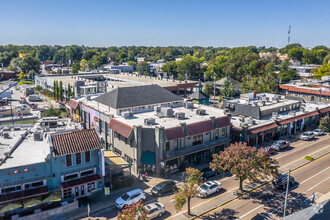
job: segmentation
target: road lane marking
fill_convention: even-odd
[[[243,218],[249,214],[260,208],[266,204],[267,204],[277,198],[281,196],[287,192],[284,192],[276,196],[262,204],[246,213],[240,217],[238,218]],[[318,175],[329,169],[330,167],[328,167],[323,170],[312,176],[300,183],[298,184],[301,185],[306,182]],[[291,187],[292,190],[295,187]]]

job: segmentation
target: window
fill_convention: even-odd
[[[78,174],[76,173],[74,174],[64,176],[64,181],[65,181],[79,177],[78,176]]]
[[[72,196],[72,189],[70,188],[68,189],[64,189],[63,192],[63,198],[66,199],[73,197]]]
[[[217,128],[215,131],[215,139],[218,139],[219,137],[219,130]]]
[[[42,186],[43,185],[43,181],[41,180],[42,181],[34,182],[31,184],[31,187],[35,187]]]
[[[100,121],[100,131],[101,133],[105,133],[105,122],[101,120]]]
[[[221,136],[225,136],[225,128],[222,128],[221,132]]]
[[[203,134],[197,134],[199,135],[194,135],[193,138],[193,145],[201,144],[203,141]]]
[[[89,170],[81,172],[81,176],[84,176],[89,175],[94,173],[94,170],[92,169],[90,170]]]
[[[166,151],[169,151],[170,149],[170,142],[166,142]]]
[[[174,151],[177,151],[178,149],[178,140],[174,140]]]
[[[106,128],[105,126],[107,136],[111,137],[110,136],[110,130],[108,126],[108,123],[105,124]]]
[[[94,190],[95,188],[95,182],[91,183],[88,183],[87,186],[87,191],[90,192]]]
[[[80,153],[76,153],[75,157],[76,155],[76,165],[82,164],[81,163],[81,153],[79,152]]]
[[[67,167],[72,166],[72,155],[70,154],[68,155],[66,155],[66,165]]]
[[[86,151],[84,152],[85,156],[85,163],[89,163],[91,159],[90,151]]]
[[[21,185],[18,185],[16,186],[4,188],[2,190],[3,193],[7,193],[21,190],[22,189]]]

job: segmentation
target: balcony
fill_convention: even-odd
[[[213,141],[200,144],[175,151],[170,151],[165,153],[165,158],[168,159],[179,156],[184,156],[184,155],[200,151],[205,150],[212,147],[222,144],[227,143],[225,142],[230,142],[230,139],[225,137],[221,137],[218,139]]]

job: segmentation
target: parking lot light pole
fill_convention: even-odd
[[[288,196],[289,187],[290,175],[291,169],[289,169],[287,180],[286,192],[285,201],[284,208],[283,217],[283,219],[286,215],[287,202]]]

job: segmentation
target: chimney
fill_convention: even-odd
[[[257,94],[255,90],[253,92],[253,98],[256,98],[256,94]]]

